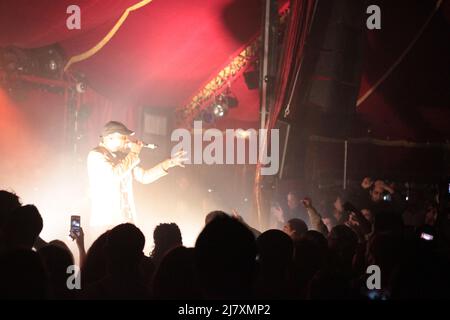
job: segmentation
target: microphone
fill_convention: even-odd
[[[145,148],[154,149],[158,148],[158,145],[149,143],[143,143],[143,147]]]
[[[159,145],[148,143],[144,143],[146,142],[141,141],[143,149],[144,148],[153,149],[153,150],[159,147],[157,146]],[[130,147],[130,143],[135,143],[137,142],[129,141],[128,147]]]

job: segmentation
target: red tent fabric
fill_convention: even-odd
[[[441,6],[415,44],[394,70],[368,98],[357,108],[357,112],[364,123],[360,136],[371,136],[382,139],[418,141],[427,141],[444,142],[450,139],[450,127],[448,123],[450,116],[450,6],[449,1],[443,1]],[[379,0],[372,3],[380,6],[382,23],[381,30],[375,30],[367,31],[367,45],[365,49],[364,65],[360,91],[360,95],[364,95],[395,62],[415,37],[430,15],[438,1],[403,0],[395,1]]]
[[[87,148],[95,146],[102,124],[111,119],[125,121],[131,128],[138,129],[141,107],[175,108],[184,105],[244,47],[257,35],[261,27],[262,0],[153,0],[150,4],[131,13],[114,37],[94,56],[72,66],[72,70],[85,73],[91,87],[83,99],[88,137]],[[448,121],[450,114],[450,58],[450,1],[444,1],[440,9],[416,44],[395,70],[367,100],[356,110],[363,124],[359,136],[368,136],[368,129],[373,137],[419,141],[443,141],[450,139],[450,128]],[[40,90],[32,90],[9,93],[6,87],[0,85],[0,154],[3,160],[0,169],[0,181],[6,186],[30,186],[29,182],[46,181],[57,193],[67,190],[63,188],[54,189],[62,183],[57,165],[63,140],[64,96]],[[69,57],[84,52],[100,41],[114,25],[126,8],[140,0],[1,0],[0,5],[0,47],[13,46],[32,48],[58,43]],[[374,0],[370,4],[378,4],[382,11],[382,30],[367,31],[368,43],[364,58],[361,95],[374,84],[399,56],[426,20],[436,1],[410,0]],[[259,94],[257,90],[248,90],[242,76],[233,83],[231,89],[239,101],[239,107],[232,110],[219,125],[231,127],[258,127]],[[75,3],[81,7],[81,30],[68,30],[66,26],[67,7]],[[79,152],[81,164],[87,153]],[[62,181],[71,186],[73,181]],[[23,190],[15,189],[20,194],[25,194]]]
[[[84,73],[93,89],[113,101],[124,105],[174,108],[186,104],[194,94],[236,55],[259,32],[261,13],[261,2],[257,0],[225,0],[201,1],[153,0],[151,3],[131,13],[114,37],[94,56],[71,67],[75,70]],[[0,46],[14,45],[27,48],[36,47],[57,43],[61,45],[68,57],[84,52],[100,41],[112,27],[127,7],[138,2],[137,0],[116,1],[110,0],[78,1],[81,11],[81,30],[70,30],[66,29],[67,8],[74,1],[64,0],[55,2],[50,0],[40,2],[20,0],[16,1],[2,2],[0,9]],[[233,118],[242,121],[257,121],[258,92],[248,90],[242,81],[233,92],[241,99],[246,110],[241,113],[232,113]]]
[[[94,56],[70,67],[85,74],[92,89],[100,95],[87,94],[85,100],[90,116],[87,126],[94,140],[103,122],[112,118],[124,121],[135,128],[138,124],[140,106],[174,108],[184,105],[236,55],[260,31],[262,4],[261,0],[221,0],[205,1],[153,0],[150,4],[131,13],[112,40]],[[365,124],[360,131],[366,137],[368,129],[376,138],[441,141],[450,138],[449,113],[450,53],[449,2],[445,1],[417,43],[394,71],[381,85],[356,111]],[[0,47],[15,45],[30,48],[59,43],[69,57],[85,51],[97,43],[112,27],[127,7],[139,0],[77,0],[81,10],[81,30],[68,30],[66,26],[67,8],[74,1],[64,0],[42,0],[38,2],[31,0],[6,0],[0,2]],[[397,58],[418,31],[435,5],[436,1],[404,0],[395,1],[378,0],[373,2],[382,8],[382,30],[367,31],[368,38],[361,87],[361,95],[375,83]],[[12,120],[4,109],[11,108],[28,119],[27,111],[32,116],[28,121],[30,129],[35,127],[32,122],[38,119],[46,137],[48,128],[58,127],[63,115],[63,97],[49,94],[50,99],[38,98],[34,94],[24,95],[21,100],[11,99],[6,92],[2,92],[0,128],[6,128]],[[239,107],[232,110],[219,125],[237,127],[258,127],[259,94],[257,90],[249,90],[241,76],[232,85],[232,90],[239,100]],[[34,110],[52,110],[53,117],[37,114]]]
[[[204,1],[154,0],[147,5],[131,13],[116,34],[98,53],[86,60],[72,65],[71,70],[84,73],[90,88],[82,97],[83,112],[81,137],[85,148],[78,151],[81,164],[88,149],[96,145],[101,127],[106,121],[113,119],[123,121],[139,132],[142,107],[175,108],[184,105],[258,34],[261,26],[262,4],[261,0],[218,0]],[[0,170],[0,180],[8,186],[26,185],[25,180],[48,181],[48,172],[54,172],[57,177],[59,155],[66,154],[60,150],[64,144],[64,96],[40,89],[33,90],[23,89],[10,93],[7,86],[0,86],[0,154],[7,156]],[[84,52],[99,42],[115,24],[125,10],[140,0],[80,0],[75,2],[67,0],[8,0],[0,2],[0,47],[15,46],[23,48],[34,48],[58,43],[68,57]],[[259,101],[258,90],[249,90],[241,76],[232,83],[231,89],[240,102],[238,108],[232,110],[221,125],[246,128],[257,126]],[[81,30],[68,30],[66,26],[67,6],[77,3],[81,10]]]

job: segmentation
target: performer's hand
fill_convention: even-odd
[[[139,141],[130,141],[130,151],[133,153],[139,154],[141,151],[143,147],[143,142]]]
[[[186,151],[181,150],[174,154],[172,158],[165,160],[162,164],[163,169],[167,171],[170,168],[178,166],[183,167],[185,167],[183,163],[189,159],[186,157],[187,153]]]

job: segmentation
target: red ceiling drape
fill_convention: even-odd
[[[305,41],[307,36],[312,17],[315,0],[293,0],[291,3],[291,9],[290,20],[286,32],[286,38],[279,71],[276,83],[274,106],[270,106],[270,113],[267,127],[269,129],[273,128],[281,110],[288,102],[292,90],[294,90],[295,78],[300,67],[303,57]]]

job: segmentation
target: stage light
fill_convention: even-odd
[[[58,44],[55,44],[39,48],[31,49],[30,53],[33,58],[33,61],[35,61],[37,68],[36,73],[40,76],[52,78],[60,78],[65,61],[65,57],[62,49]]]
[[[26,49],[14,47],[0,48],[0,67],[9,73],[20,73],[34,75],[40,77],[59,79],[62,75],[62,71],[65,61],[64,53],[61,47],[56,44],[38,48]]]
[[[216,119],[221,118],[227,115],[229,108],[237,107],[238,101],[236,97],[231,93],[228,88],[225,92],[217,96],[215,96],[213,102],[206,108],[199,113],[195,118],[197,120],[201,120],[206,123],[210,124],[215,123]]]
[[[227,113],[228,107],[224,104],[215,104],[213,107],[213,112],[216,117],[222,117]]]
[[[55,60],[51,59],[53,60],[50,60],[49,65],[49,69],[52,71],[56,71],[58,66]]]
[[[85,83],[83,82],[79,82],[76,84],[76,88],[77,92],[82,93],[84,93],[85,92],[87,87]]]

